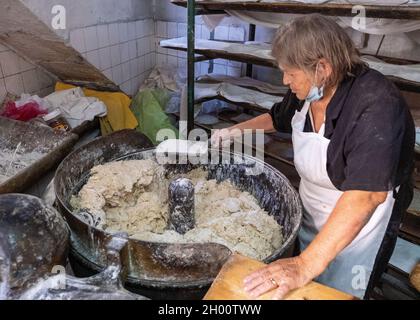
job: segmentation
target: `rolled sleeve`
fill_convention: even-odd
[[[296,110],[300,107],[300,102],[292,92],[289,89],[284,98],[281,102],[274,104],[269,113],[272,119],[274,128],[278,131],[286,133],[292,133],[291,121],[294,115]]]

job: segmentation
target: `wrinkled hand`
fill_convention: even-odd
[[[219,146],[225,147],[229,146],[233,141],[234,138],[239,136],[243,133],[238,129],[232,128],[227,128],[223,129],[215,130],[211,138],[211,143],[212,147],[217,148],[221,147]]]
[[[273,296],[272,300],[279,300],[284,298],[286,294],[293,290],[304,286],[309,283],[312,279],[308,268],[304,262],[300,257],[295,257],[291,258],[278,260],[251,274],[244,279],[244,289],[253,299],[257,298],[265,293],[275,289],[276,290]]]

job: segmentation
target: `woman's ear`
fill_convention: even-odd
[[[332,68],[331,64],[324,58],[322,58],[319,60],[318,67],[318,71],[321,77],[320,78],[324,80],[324,81],[330,77],[332,73]]]

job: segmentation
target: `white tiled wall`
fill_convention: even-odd
[[[55,80],[46,73],[43,70],[28,62],[5,46],[0,43],[0,104],[8,92],[19,96],[23,93],[36,94],[43,97],[54,91],[53,87]]]
[[[155,46],[155,25],[152,19],[141,20],[92,26],[80,29],[70,31],[70,44],[77,50],[92,64],[104,73],[108,78],[116,83],[126,93],[130,95],[135,95],[144,79],[148,75],[155,65],[156,61]]]
[[[187,35],[187,23],[160,21],[149,19],[135,21],[115,23],[91,26],[70,31],[70,44],[77,50],[91,63],[100,70],[111,80],[121,87],[123,91],[130,95],[135,95],[141,84],[156,64],[163,65],[170,64],[186,70],[187,62],[185,52],[164,49],[159,46],[159,40]],[[44,96],[52,92],[54,80],[40,69],[26,61],[4,46],[0,45],[0,102],[8,91],[19,95],[24,92]],[[218,27],[215,32],[216,39],[241,41],[245,40],[245,30],[242,26],[234,25]],[[237,62],[218,59],[214,61],[213,73],[217,73],[238,76],[242,75],[243,64]],[[198,38],[209,39],[210,33],[206,26],[199,21],[196,26],[196,34]],[[209,60],[196,64],[196,75],[208,74],[209,69]]]
[[[111,80],[121,87],[123,91],[130,95],[135,95],[139,87],[155,65],[171,65],[186,69],[187,65],[186,52],[164,49],[159,46],[159,40],[187,35],[187,24],[182,22],[164,21],[156,21],[150,19],[122,22],[91,26],[70,31],[70,44],[77,50],[91,63],[100,70]],[[46,95],[52,91],[53,80],[39,68],[28,63],[8,49],[0,45],[0,99],[8,91],[18,94],[25,92]],[[220,40],[244,41],[246,37],[246,31],[244,26],[236,23],[232,23],[217,27],[215,31],[215,39]],[[237,76],[245,75],[245,65],[239,62],[216,59],[213,66],[213,73]],[[196,38],[210,39],[210,32],[198,17],[196,27]],[[209,73],[209,60],[195,64],[197,76]]]
[[[187,24],[185,23],[162,21],[155,21],[156,37],[157,65],[164,65],[166,64],[180,68],[186,68],[187,65],[186,52],[169,49],[166,49],[159,46],[159,41],[166,39],[187,36]],[[215,30],[215,39],[219,40],[244,41],[246,34],[244,27],[237,25],[230,25],[228,26],[218,26]],[[241,76],[245,71],[244,65],[241,63],[220,59],[216,59],[214,62],[213,73],[236,76]],[[204,24],[200,23],[200,19],[196,19],[199,20],[195,27],[196,38],[205,39],[210,39],[210,32]],[[195,64],[196,76],[207,74],[209,73],[209,60]]]

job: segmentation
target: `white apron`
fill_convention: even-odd
[[[304,208],[303,222],[299,234],[300,247],[302,251],[307,247],[324,225],[335,207],[337,202],[343,193],[333,185],[327,173],[327,150],[330,141],[324,137],[325,127],[325,122],[318,133],[312,132],[303,132],[304,126],[310,103],[306,102],[301,111],[297,111],[292,120],[293,131],[292,136],[294,152],[294,162],[301,179],[299,191]],[[363,298],[377,254],[390,219],[395,200],[392,191],[390,191],[385,202],[378,207],[367,224],[356,237],[336,258],[323,273],[315,280],[326,285],[348,293],[360,298]]]

